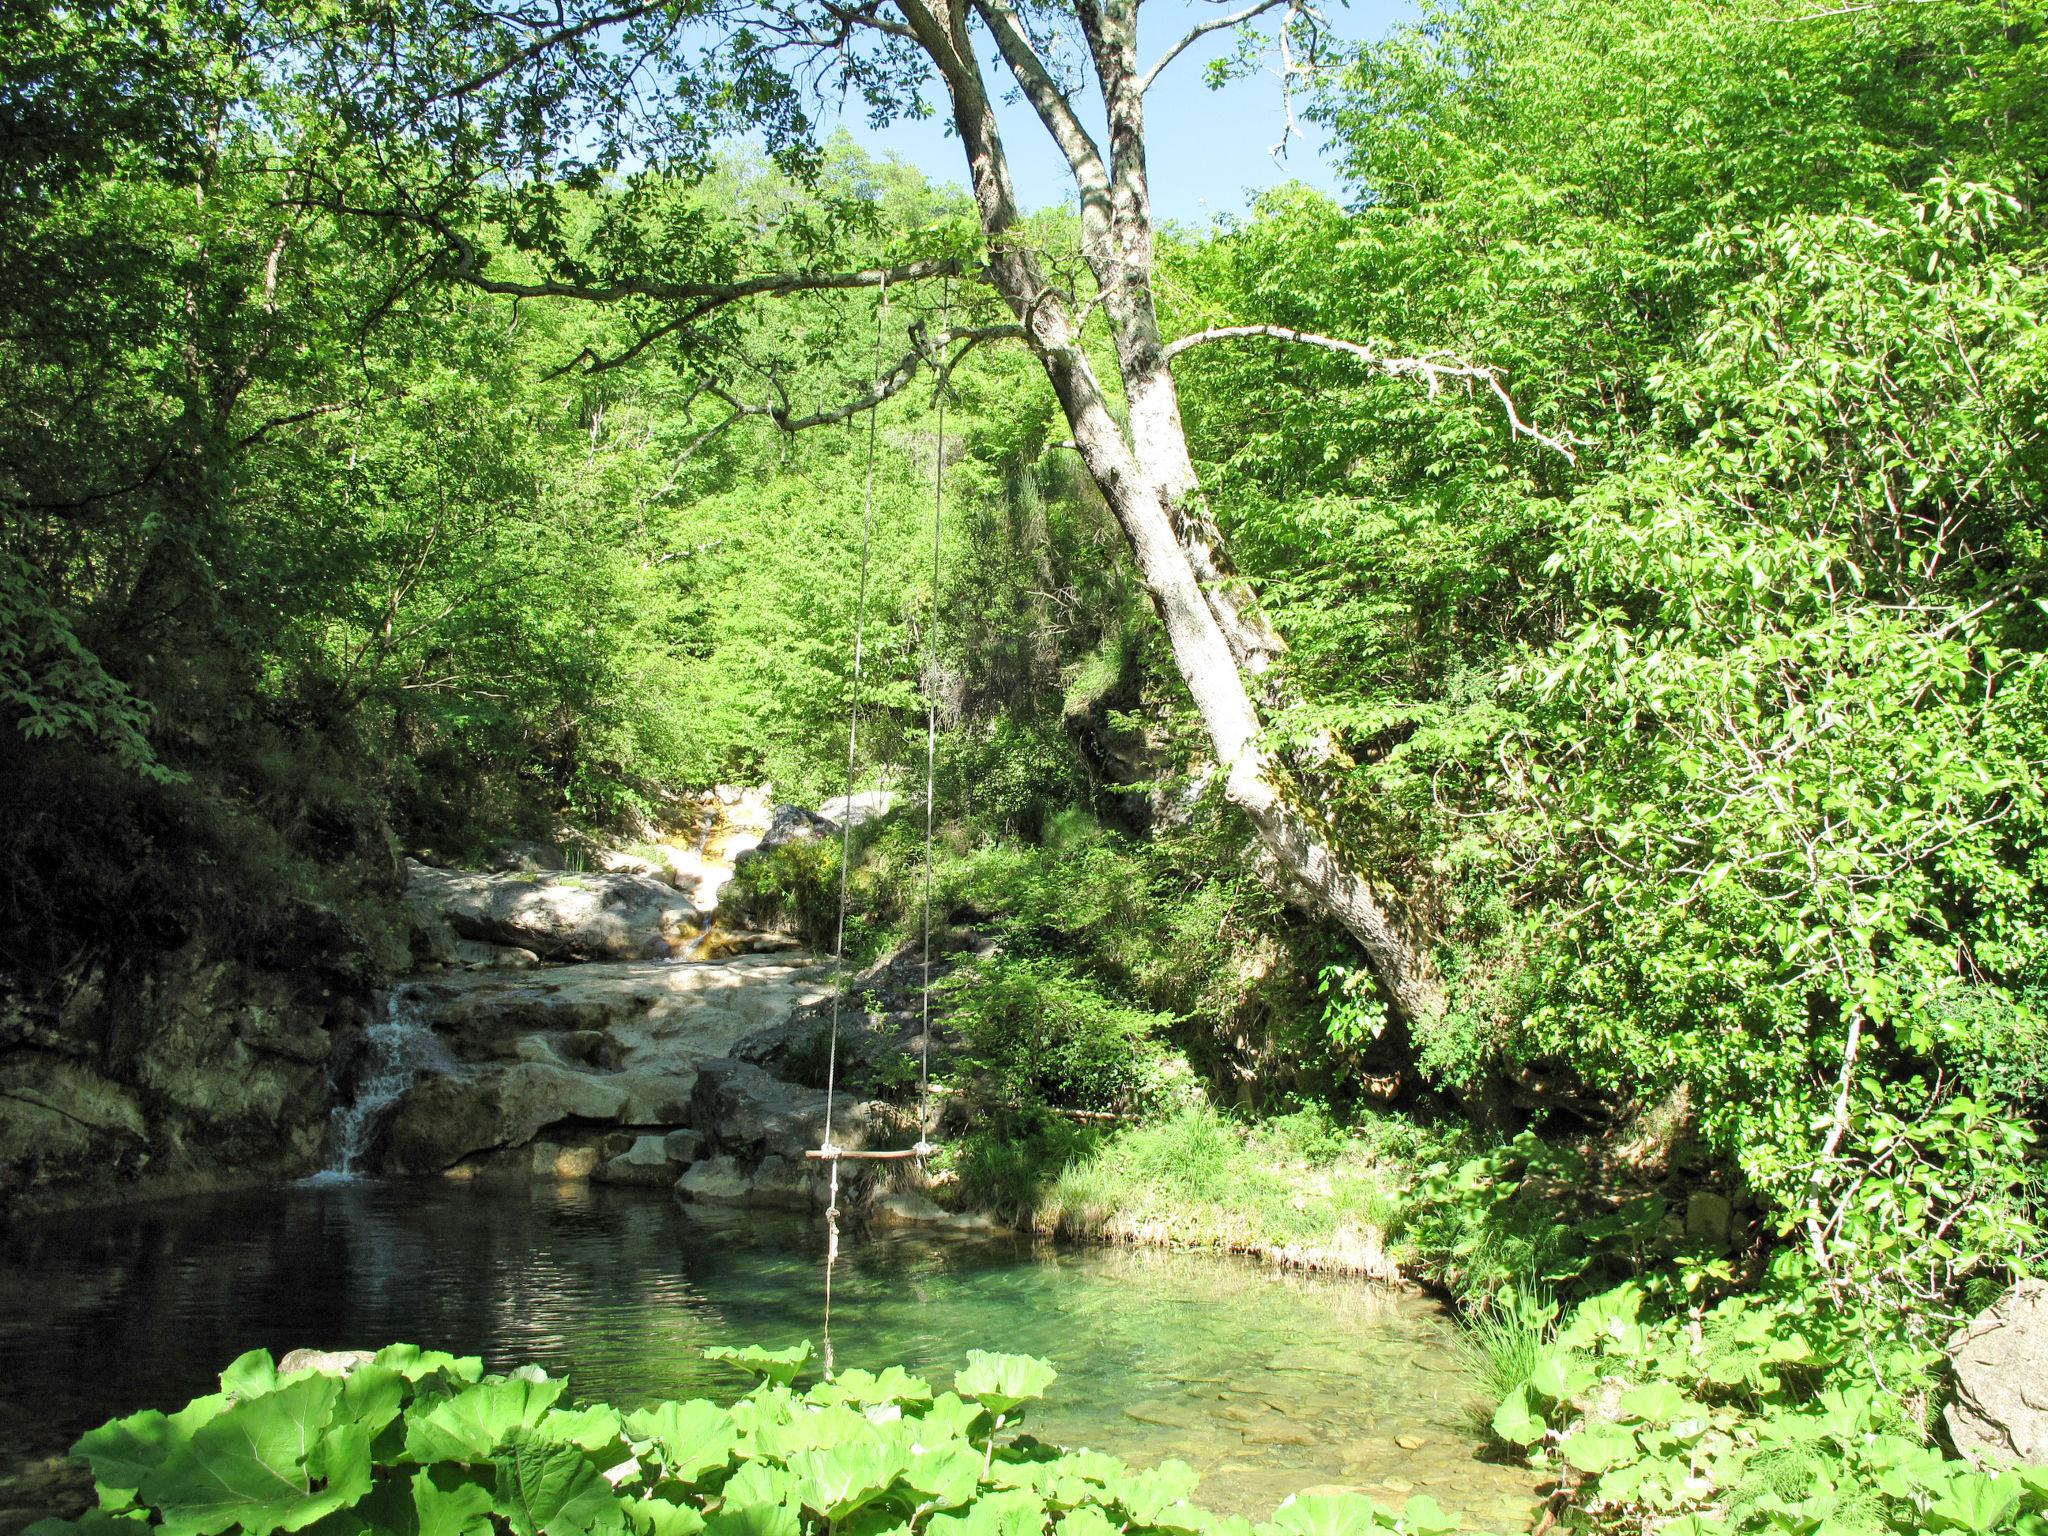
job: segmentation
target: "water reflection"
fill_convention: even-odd
[[[573,1393],[622,1402],[735,1390],[732,1378],[700,1356],[709,1343],[785,1343],[819,1334],[821,1235],[815,1223],[781,1214],[682,1210],[660,1193],[565,1185],[356,1184],[289,1189],[42,1220],[0,1237],[0,1459],[48,1455],[109,1414],[203,1393],[226,1360],[251,1347],[369,1348],[398,1338],[483,1356],[494,1370],[529,1361],[571,1374]],[[902,1362],[945,1381],[970,1346],[1049,1355],[1064,1377],[1033,1427],[1043,1436],[1146,1460],[1179,1454],[1203,1470],[1206,1502],[1262,1514],[1289,1491],[1338,1482],[1394,1499],[1421,1490],[1502,1529],[1527,1514],[1527,1478],[1477,1461],[1469,1427],[1470,1395],[1440,1314],[1427,1301],[1373,1287],[1158,1250],[1058,1249],[1013,1238],[915,1232],[849,1242],[836,1284],[834,1341],[841,1366]]]

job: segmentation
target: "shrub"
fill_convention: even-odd
[[[1066,961],[1053,958],[990,957],[965,968],[946,982],[953,1018],[969,1046],[975,1067],[1003,1098],[1093,1111],[1130,1108],[1147,1099],[1163,1064],[1162,1034],[1171,1021],[1165,1014],[1139,1008],[1110,995]]]

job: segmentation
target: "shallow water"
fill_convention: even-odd
[[[557,1185],[360,1182],[318,1185],[36,1220],[0,1237],[0,1463],[17,1470],[61,1451],[83,1428],[142,1405],[170,1406],[209,1389],[225,1362],[249,1347],[371,1347],[400,1339],[482,1356],[493,1370],[531,1361],[571,1376],[572,1394],[623,1402],[739,1390],[735,1378],[700,1357],[710,1343],[787,1343],[820,1336],[822,1233],[813,1218],[679,1208],[662,1192]],[[1147,1250],[1054,1247],[1021,1239],[910,1231],[850,1237],[837,1270],[833,1340],[840,1367],[903,1362],[944,1384],[969,1347],[1047,1355],[1062,1377],[1026,1426],[1047,1440],[1096,1447],[1142,1462],[1180,1455],[1203,1473],[1202,1503],[1261,1517],[1290,1492],[1321,1485],[1355,1486],[1390,1502],[1424,1491],[1482,1528],[1525,1529],[1532,1501],[1529,1475],[1478,1461],[1469,1422],[1471,1395],[1442,1312],[1424,1299],[1353,1281],[1283,1274],[1233,1259]]]

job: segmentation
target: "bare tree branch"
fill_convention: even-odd
[[[1522,419],[1496,368],[1449,353],[1432,353],[1417,357],[1390,357],[1360,343],[1275,325],[1256,324],[1213,328],[1173,340],[1162,353],[1168,362],[1190,349],[1219,341],[1248,338],[1269,338],[1333,351],[1356,358],[1387,377],[1420,377],[1432,397],[1440,392],[1447,379],[1482,384],[1498,399],[1514,436],[1529,438],[1576,464],[1576,455],[1565,442],[1541,432]]]
[[[1066,94],[1052,77],[1016,10],[1005,0],[974,0],[974,8],[996,39],[1003,58],[1075,176],[1085,201],[1091,192],[1105,193],[1110,179],[1100,149],[1075,112]]]
[[[1243,24],[1269,11],[1290,5],[1292,0],[1257,0],[1253,4],[1233,13],[1198,24],[1173,44],[1137,82],[1137,91],[1141,95],[1147,92],[1164,70],[1183,52],[1202,37]]]
[[[720,283],[671,283],[637,277],[600,284],[570,283],[548,278],[534,283],[485,276],[474,243],[451,229],[442,231],[458,248],[457,278],[483,291],[515,298],[563,297],[590,302],[613,303],[632,298],[702,303],[701,313],[749,298],[807,292],[856,290],[947,276],[976,280],[984,279],[981,269],[962,259],[925,260],[886,268],[819,273],[793,272],[767,274]]]

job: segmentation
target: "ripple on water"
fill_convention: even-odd
[[[530,1361],[571,1375],[574,1394],[628,1403],[693,1394],[731,1395],[735,1382],[700,1354],[710,1343],[782,1343],[819,1335],[822,1238],[815,1222],[786,1214],[679,1209],[659,1192],[556,1185],[339,1182],[37,1220],[0,1237],[0,1462],[19,1466],[61,1450],[76,1434],[116,1412],[184,1400],[209,1388],[220,1366],[248,1347],[363,1347],[403,1339],[484,1356],[493,1369]],[[1044,1438],[1148,1461],[1179,1455],[1203,1473],[1203,1503],[1258,1516],[1303,1487],[1348,1486],[1392,1502],[1425,1491],[1482,1527],[1525,1528],[1535,1489],[1529,1474],[1477,1460],[1471,1399],[1442,1310],[1411,1293],[1203,1255],[1141,1249],[1055,1247],[1016,1238],[910,1231],[848,1242],[835,1283],[834,1345],[841,1367],[902,1362],[945,1381],[969,1347],[1047,1355],[1064,1378],[1028,1426]]]

